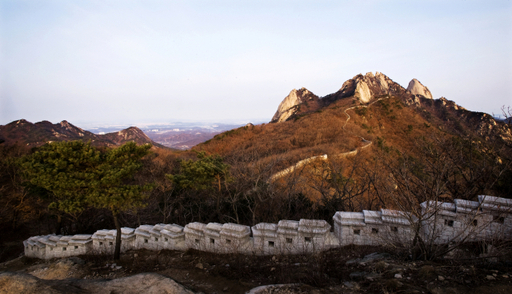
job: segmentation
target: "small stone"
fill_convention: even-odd
[[[136,253],[132,256],[135,258],[139,257],[138,256],[138,254]]]
[[[444,277],[439,275],[438,278],[439,281],[443,281],[446,279]]]
[[[366,272],[353,272],[348,276],[353,280],[361,280],[366,276]]]
[[[491,275],[487,275],[486,278],[488,280],[495,280],[496,278],[495,277]]]
[[[275,267],[273,267],[269,270],[272,272],[275,271]]]
[[[394,278],[399,279],[403,278],[402,274],[396,274],[395,273]]]
[[[225,292],[229,290],[228,289],[230,288],[227,287],[223,288],[224,293]]]
[[[204,269],[204,267],[202,263],[199,263],[195,265],[195,267],[200,269]]]
[[[509,276],[505,274],[501,276],[504,278],[509,278]]]

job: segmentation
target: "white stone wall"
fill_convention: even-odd
[[[413,241],[415,229],[414,226],[418,220],[413,216],[411,214],[400,211],[387,209],[381,209],[383,225],[384,226],[383,233],[383,238],[384,244],[410,245]]]
[[[25,256],[43,259],[59,258],[64,257],[75,256],[87,254],[92,252],[92,235],[88,235],[80,234],[81,235],[68,236],[52,235],[32,237],[24,241],[25,252]]]
[[[342,246],[354,244],[355,245],[368,245],[368,230],[364,221],[364,213],[360,212],[336,212],[333,218],[334,222],[335,232],[336,237],[340,240],[340,245]]]
[[[152,236],[150,232],[153,228],[153,226],[149,225],[142,225],[137,228],[136,228],[134,232],[135,238],[134,245],[135,243],[135,249],[152,249],[151,245],[152,241],[151,240]]]
[[[174,250],[184,250],[187,248],[185,244],[185,233],[183,232],[184,228],[176,224],[170,225],[165,225],[161,233],[163,245],[163,249]]]
[[[205,251],[206,247],[206,243],[204,231],[206,228],[206,224],[201,223],[197,222],[187,224],[184,228],[185,238],[185,243],[187,248]]]
[[[253,233],[253,249],[256,254],[261,255],[272,255],[278,253],[278,247],[277,224],[271,223],[259,223],[251,228]]]
[[[337,212],[333,217],[335,231],[331,233],[331,226],[324,220],[301,219],[300,221],[290,220],[282,220],[277,223],[260,223],[252,227],[230,223],[189,223],[184,227],[174,224],[141,225],[137,228],[121,228],[121,252],[134,249],[163,250],[182,250],[191,249],[219,253],[237,253],[262,255],[311,253],[346,245],[386,245],[397,244],[406,245],[411,243],[417,230],[423,239],[438,244],[445,244],[451,242],[465,242],[512,239],[512,200],[483,195],[478,197],[478,201],[472,201],[456,199],[453,203],[430,201],[420,204],[421,214],[419,219],[409,213],[395,210],[383,209],[379,211],[347,212]],[[31,237],[23,242],[26,256],[36,258],[47,259],[90,254],[113,254],[115,248],[116,230],[100,230],[91,235],[80,235],[68,236],[52,235]]]
[[[321,251],[331,248],[335,246],[339,246],[339,242],[333,241],[337,239],[330,233],[331,227],[325,220],[320,220],[302,219],[299,221],[298,234],[298,238],[299,244],[302,243],[301,253],[309,253]]]
[[[218,245],[222,246],[220,250],[227,253],[231,252],[240,253],[252,253],[253,249],[253,242],[250,236],[251,234],[251,227],[232,223],[227,223],[221,226],[220,235],[221,243]]]

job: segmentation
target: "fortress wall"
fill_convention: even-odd
[[[254,245],[253,240],[251,237],[251,227],[232,223],[227,223],[222,226],[220,233],[221,242],[221,251],[227,253],[233,252],[238,253],[252,253]]]
[[[121,252],[136,249],[161,250],[179,250],[194,249],[208,252],[253,254],[262,255],[311,253],[347,245],[410,245],[417,231],[424,240],[431,240],[436,244],[446,244],[450,242],[468,242],[512,239],[512,200],[482,195],[475,201],[456,199],[451,203],[432,201],[421,203],[421,214],[418,218],[410,213],[396,210],[383,209],[379,211],[347,212],[339,211],[333,216],[334,228],[324,220],[302,219],[298,221],[292,220],[282,220],[277,223],[260,223],[252,227],[231,223],[211,223],[205,224],[197,222],[189,223],[184,227],[174,224],[142,225],[135,229],[125,227],[121,229]],[[30,237],[23,242],[25,255],[29,257],[44,259],[58,258],[88,254],[113,254],[117,230],[100,230],[91,235],[80,234],[71,236],[51,235]]]
[[[185,238],[185,243],[187,248],[199,250],[204,251],[206,246],[205,245],[205,238],[204,231],[206,228],[206,224],[201,223],[197,222],[187,224],[184,228]]]
[[[272,255],[278,253],[278,247],[277,224],[271,223],[259,223],[251,228],[253,235],[253,249],[256,254],[261,255]]]
[[[447,203],[435,201],[427,201],[420,204],[421,208],[421,232],[425,240],[432,240],[434,244],[443,244],[447,243],[451,240],[455,239],[457,230],[463,226],[460,220],[459,221],[455,209],[455,203]]]

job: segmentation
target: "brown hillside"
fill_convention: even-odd
[[[274,187],[277,195],[304,195],[309,199],[326,207],[333,201],[336,210],[376,209],[380,207],[401,208],[396,195],[401,194],[417,204],[427,199],[450,199],[455,197],[473,199],[479,193],[504,194],[493,188],[502,186],[510,174],[511,144],[511,128],[503,123],[495,121],[490,115],[469,111],[444,98],[434,100],[412,94],[386,77],[386,87],[369,74],[357,76],[337,92],[320,99],[326,105],[311,112],[311,107],[306,107],[307,111],[301,112],[301,105],[296,106],[297,112],[283,122],[241,128],[220,134],[193,149],[222,154],[231,165],[245,164],[245,169],[257,168],[262,178]],[[372,95],[368,103],[362,103],[359,92],[355,91],[354,81],[365,82]],[[345,156],[351,151],[360,151],[355,155]],[[353,96],[347,96],[343,93],[353,92]],[[421,189],[421,193],[411,191]]]

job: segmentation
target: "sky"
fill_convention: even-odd
[[[445,97],[470,110],[499,114],[502,106],[512,106],[512,1],[428,1],[371,1],[278,1],[207,1],[103,0],[99,1],[59,0],[0,0],[0,125],[22,118],[32,122],[48,120],[54,123],[66,120],[76,125],[85,124],[121,123],[131,124],[182,121],[243,122],[270,121],[279,104],[292,90],[304,87],[321,97],[339,90],[344,82],[360,73],[380,71],[405,88],[413,77],[429,88],[435,98]]]

